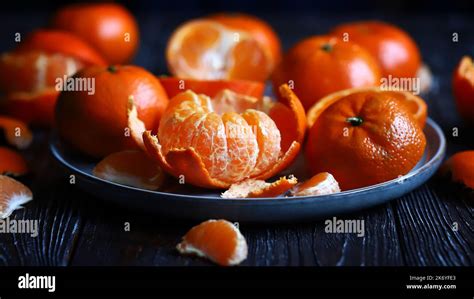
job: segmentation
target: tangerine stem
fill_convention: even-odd
[[[110,73],[115,73],[117,71],[117,67],[115,65],[111,65],[107,67],[107,71],[112,72]]]
[[[363,121],[364,120],[360,117],[348,117],[346,120],[346,122],[350,123],[353,126],[358,126],[362,125]]]
[[[332,46],[331,44],[327,43],[325,43],[325,44],[321,46],[321,49],[326,52],[331,52],[333,47]]]

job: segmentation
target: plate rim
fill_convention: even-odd
[[[79,174],[90,180],[108,184],[120,188],[124,188],[136,192],[141,192],[155,196],[174,197],[174,200],[193,201],[199,200],[233,204],[281,204],[293,203],[293,204],[314,202],[312,200],[322,201],[329,200],[333,200],[339,197],[343,197],[373,191],[411,178],[429,170],[430,167],[439,160],[443,160],[446,149],[446,139],[442,130],[438,124],[429,117],[425,123],[431,127],[439,138],[439,146],[431,158],[418,168],[398,178],[365,187],[354,189],[326,195],[316,196],[312,195],[293,197],[276,197],[254,198],[233,198],[231,199],[204,195],[200,196],[159,191],[148,190],[112,182],[95,176],[87,172],[72,165],[64,159],[56,145],[59,140],[57,132],[53,133],[50,139],[49,146],[51,152],[55,159],[60,162],[62,166]]]

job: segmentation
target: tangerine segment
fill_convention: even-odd
[[[311,178],[293,187],[290,191],[293,196],[305,196],[314,195],[312,196],[324,195],[341,192],[338,182],[334,178],[331,174],[326,172],[322,172],[315,175]]]
[[[21,155],[14,151],[8,148],[4,147],[0,147],[0,174],[11,174],[16,176],[20,176],[26,174],[28,170],[27,164],[25,160]]]
[[[297,179],[293,176],[288,177],[290,178],[283,177],[272,183],[268,183],[263,180],[249,179],[236,183],[231,185],[230,188],[221,195],[222,198],[255,198],[276,197],[283,194],[291,188],[297,184]]]
[[[177,246],[177,250],[183,254],[194,254],[201,257],[205,257],[222,266],[230,266],[239,264],[247,258],[248,249],[247,242],[237,227],[225,220],[208,220],[196,226],[186,233],[181,242]]]
[[[124,151],[118,152],[109,155],[102,160],[94,167],[93,172],[94,175],[105,180],[142,189],[157,190],[162,185],[164,178],[164,173],[158,165],[142,151],[132,150],[128,150]]]
[[[325,109],[317,119],[310,131],[306,151],[306,156],[313,173],[328,171],[335,177],[343,190],[359,188],[387,181],[409,172],[417,163],[423,155],[426,143],[424,134],[412,115],[401,102],[389,94],[370,91],[362,91],[351,93]]]
[[[441,171],[447,173],[451,173],[453,181],[459,182],[472,189],[474,189],[474,151],[465,151],[459,152],[454,155],[448,159],[442,167]]]
[[[424,128],[427,117],[427,106],[424,100],[417,96],[407,91],[390,90],[386,90],[376,87],[364,87],[362,88],[355,88],[339,91],[331,94],[323,98],[309,109],[306,116],[308,128],[311,128],[323,111],[330,106],[341,99],[351,94],[359,92],[372,92],[388,96],[401,102],[412,114],[417,121],[421,128]]]
[[[254,109],[261,110],[263,104],[263,98],[258,98],[250,96],[243,94],[239,94],[228,89],[224,89],[217,94],[212,98],[212,105],[215,112],[219,114],[223,114],[225,112],[231,111],[239,113],[242,113],[249,109]]]
[[[175,31],[168,42],[166,53],[168,65],[171,73],[178,77],[205,80],[228,79],[240,79],[260,81],[264,81],[268,76],[271,70],[270,59],[265,51],[260,44],[247,33],[229,29],[215,21],[205,20],[193,20],[182,25]]]
[[[9,177],[4,175],[0,175],[0,219],[4,219],[10,216],[14,210],[22,209],[22,205],[32,200],[33,196],[31,190],[27,187],[21,183]]]
[[[31,143],[33,139],[33,136],[27,125],[23,122],[19,120],[10,117],[0,116],[0,129],[3,129],[7,142],[12,145],[20,149],[24,149],[28,147]]]
[[[300,150],[301,144],[296,141],[293,141],[293,142],[285,153],[273,164],[271,168],[268,169],[264,172],[258,175],[253,177],[253,178],[258,179],[265,180],[276,175],[280,172],[287,168],[293,162],[297,156]]]

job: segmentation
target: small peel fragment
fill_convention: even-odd
[[[257,198],[272,197],[276,197],[283,194],[297,184],[297,178],[291,175],[288,177],[282,177],[276,181],[272,183],[268,183],[262,180],[248,179],[238,183],[232,184],[228,190],[221,194],[221,197],[230,199],[233,198]]]
[[[16,210],[23,208],[22,205],[32,200],[33,199],[33,195],[30,189],[26,186],[16,180],[4,175],[0,175],[0,219],[4,219],[8,217]]]
[[[181,254],[191,254],[206,258],[222,266],[231,266],[239,264],[247,258],[248,250],[247,242],[237,227],[227,220],[215,220],[211,219],[203,222],[189,230],[182,239],[182,240],[176,247]]]
[[[326,195],[341,192],[341,190],[338,183],[335,179],[331,174],[326,172],[322,172],[315,175],[311,178],[293,187],[290,191],[292,196],[306,196],[313,195],[311,196]]]

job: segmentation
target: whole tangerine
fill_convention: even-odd
[[[380,70],[377,61],[367,51],[356,44],[349,42],[345,42],[341,39],[328,36],[314,36],[301,41],[293,46],[283,58],[281,63],[276,69],[272,79],[274,88],[284,83],[289,84],[300,99],[305,109],[309,109],[313,104],[317,102],[323,97],[333,92],[353,87],[376,86],[380,85]]]
[[[114,66],[104,67],[94,66],[81,70],[73,78],[89,79],[94,80],[95,90],[92,94],[89,90],[72,91],[68,90],[60,93],[56,109],[56,120],[59,133],[62,138],[85,154],[97,157],[103,157],[111,153],[127,149],[133,149],[138,147],[131,135],[128,125],[128,110],[132,101],[137,110],[138,117],[144,124],[147,129],[155,129],[168,103],[168,98],[165,91],[157,78],[143,68],[135,66]]]
[[[329,172],[335,177],[342,190],[359,188],[387,181],[406,174],[416,165],[423,155],[426,143],[426,139],[421,129],[411,112],[399,100],[389,93],[370,91],[356,91],[344,96],[321,112],[310,129],[305,152],[312,173]]]
[[[125,64],[131,61],[138,47],[139,41],[139,31],[137,22],[133,15],[123,6],[115,3],[102,3],[98,4],[73,4],[62,8],[52,17],[52,27],[72,32],[77,35],[97,49],[107,60],[111,64]]]
[[[391,76],[398,78],[415,78],[421,65],[421,56],[418,48],[415,42],[410,35],[397,26],[379,21],[361,21],[338,25],[330,32],[340,38],[347,37],[349,41],[355,42],[367,50],[376,58],[380,65],[383,77]]]

